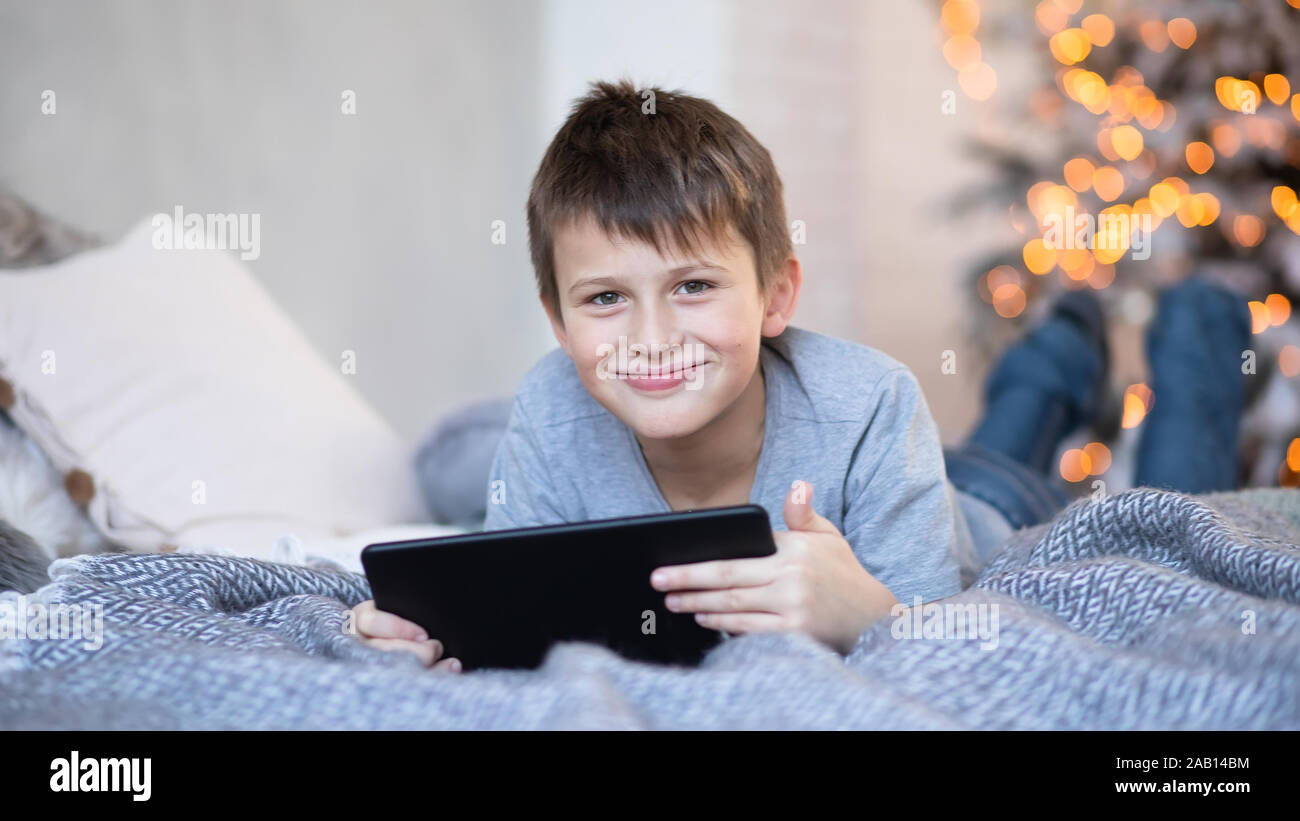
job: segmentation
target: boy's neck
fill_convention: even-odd
[[[647,464],[665,499],[673,508],[691,506],[741,503],[748,500],[764,440],[766,397],[766,386],[760,365],[746,388],[730,407],[704,427],[689,436],[669,439],[637,439]]]

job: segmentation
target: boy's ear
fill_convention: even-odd
[[[798,258],[792,255],[786,261],[783,275],[777,277],[765,296],[765,309],[761,334],[765,337],[774,337],[783,332],[790,322],[795,310],[802,282],[802,269]]]

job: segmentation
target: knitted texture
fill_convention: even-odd
[[[900,621],[889,617],[866,631],[846,658],[798,634],[750,634],[724,641],[695,670],[631,662],[595,644],[557,644],[537,671],[481,671],[456,675],[427,671],[411,655],[368,648],[343,631],[348,607],[370,596],[364,577],[341,571],[207,555],[82,556],[59,560],[50,568],[51,582],[25,601],[103,606],[102,646],[92,650],[84,640],[17,638],[0,640],[0,729],[189,729],[692,728],[935,729],[1300,728],[1300,492],[1275,490],[1192,497],[1141,488],[1096,501],[1078,501],[1049,524],[1016,532],[969,589],[942,602],[997,613],[995,642],[973,638],[901,638]]]

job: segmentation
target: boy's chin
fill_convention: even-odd
[[[665,404],[649,407],[628,407],[624,404],[624,412],[618,415],[641,439],[671,439],[684,437],[695,433],[704,427],[709,421],[709,415],[704,408],[672,408]]]

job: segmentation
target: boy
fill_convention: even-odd
[[[742,125],[705,100],[659,89],[643,92],[626,81],[594,84],[553,139],[534,180],[528,203],[530,247],[541,300],[561,347],[544,356],[524,378],[493,464],[485,530],[748,503],[761,504],[771,516],[778,552],[770,557],[657,568],[650,581],[673,611],[694,612],[700,624],[729,633],[799,630],[846,654],[863,630],[901,602],[928,601],[960,592],[957,554],[970,539],[945,471],[938,433],[913,374],[879,351],[790,326],[803,277],[788,234],[781,183],[768,153]],[[459,669],[420,628],[364,603],[355,621],[364,640],[386,648],[411,650],[439,669]]]

